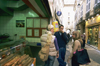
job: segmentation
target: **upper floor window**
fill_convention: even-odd
[[[95,0],[95,7],[99,2],[100,4],[100,0]]]
[[[68,20],[70,20],[70,17],[68,17]]]
[[[70,25],[70,22],[68,22],[68,25]]]
[[[97,4],[97,1],[99,0],[95,0],[95,4]]]
[[[75,21],[77,18],[77,11],[75,14]]]
[[[83,14],[83,4],[81,7],[80,13],[82,14],[80,15],[82,18]]]
[[[68,16],[70,16],[70,12],[68,12]]]
[[[86,8],[86,12],[89,12],[90,10],[90,0],[87,0]]]

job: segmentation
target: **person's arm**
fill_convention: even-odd
[[[67,35],[64,31],[64,33],[62,33],[62,37],[65,42],[67,43],[68,39]]]
[[[54,43],[57,51],[59,51],[58,43],[57,42],[57,38],[55,37]]]
[[[64,31],[64,33],[62,33],[62,37],[66,40],[67,40],[67,35]]]
[[[77,50],[79,45],[79,41],[77,40],[76,39],[75,44],[71,53],[69,57],[68,56],[68,60],[72,58],[73,57],[73,53]]]
[[[57,52],[56,58],[60,57],[59,56],[59,49],[57,41],[57,40],[56,36],[54,42]]]

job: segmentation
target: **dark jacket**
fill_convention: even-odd
[[[64,33],[61,34],[63,35],[60,35],[59,31],[54,34],[56,36],[59,48],[63,47],[66,48],[67,40],[68,40],[67,35],[64,31]]]

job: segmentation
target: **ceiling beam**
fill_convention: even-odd
[[[38,17],[43,17],[33,6],[28,0],[21,0],[28,6],[35,12],[40,16]]]

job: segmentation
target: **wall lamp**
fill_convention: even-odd
[[[99,14],[95,15],[98,16],[99,16]]]

